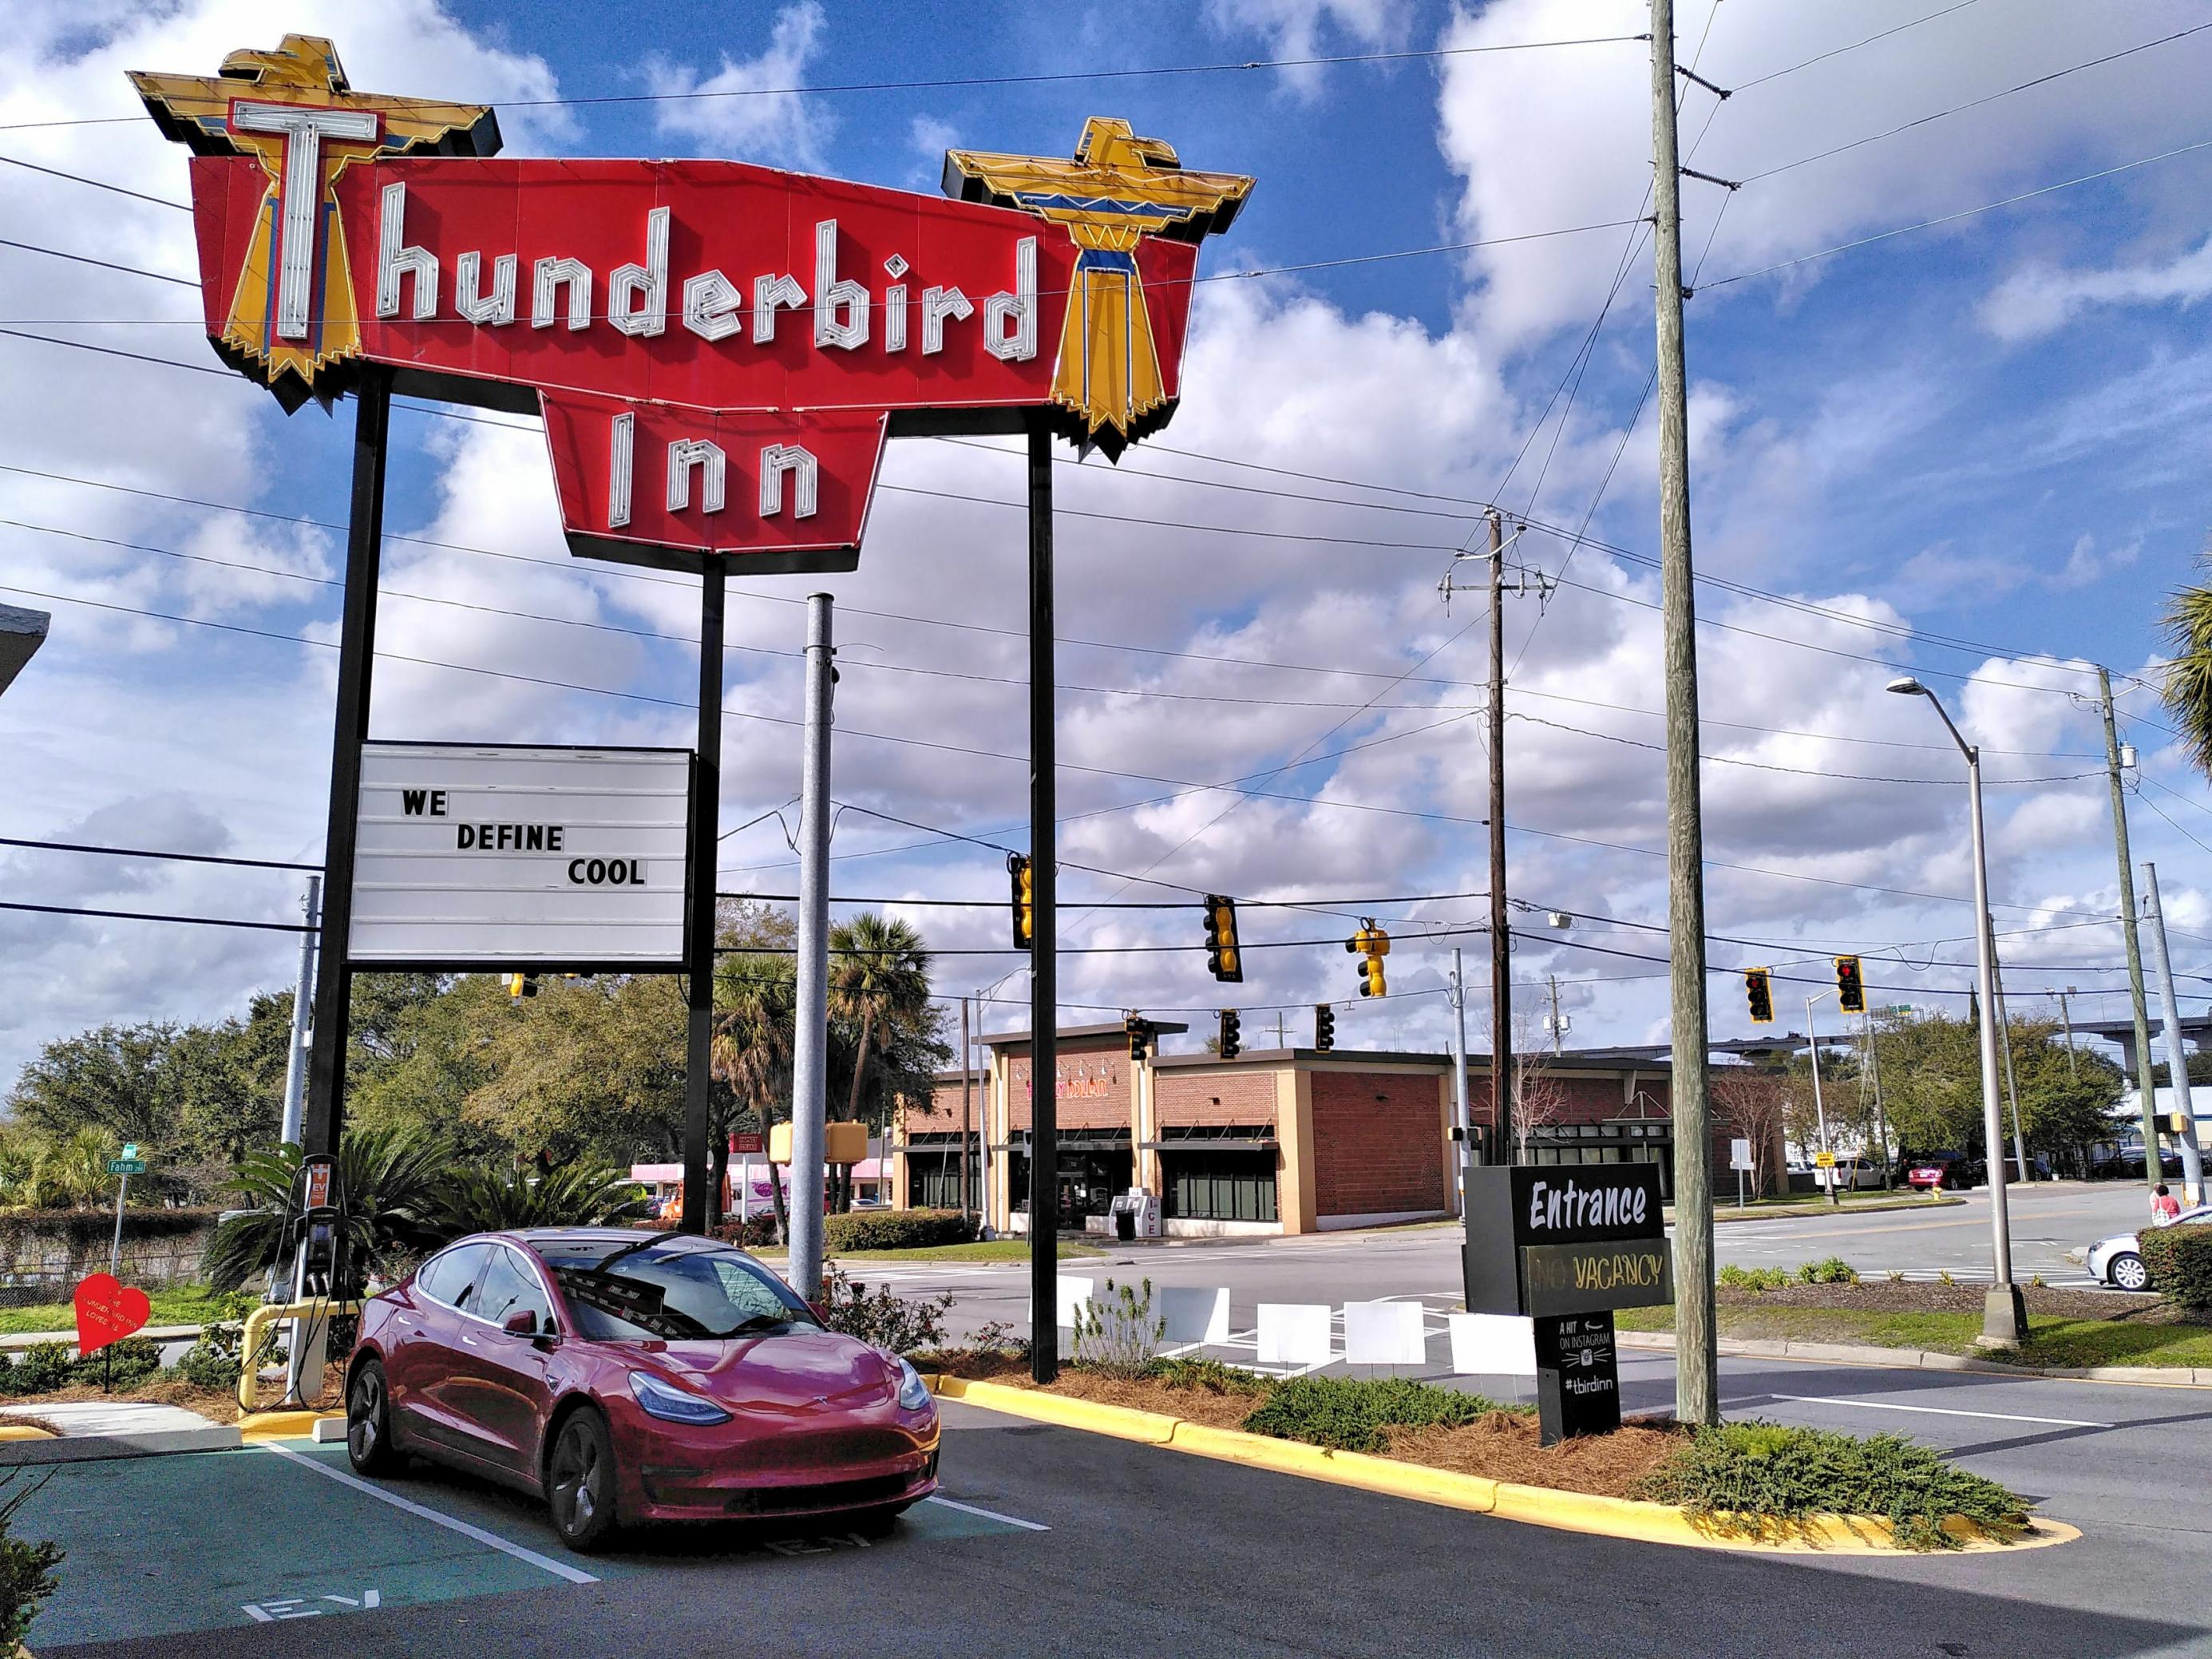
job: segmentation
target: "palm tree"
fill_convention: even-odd
[[[2162,696],[2198,769],[2212,775],[2212,586],[2184,586],[2171,595],[2160,620],[2172,658],[2165,671]],[[2212,550],[2200,556],[2200,568],[2212,573]]]
[[[724,956],[718,961],[714,996],[715,1026],[711,1053],[714,1073],[728,1085],[739,1109],[750,1110],[763,1132],[775,1119],[779,1104],[788,1097],[794,1043],[795,969],[792,957],[747,951]],[[726,1138],[712,1137],[710,1148],[714,1153],[709,1212],[720,1197],[721,1171],[726,1168]],[[781,1182],[770,1182],[780,1238],[786,1233]]]
[[[830,988],[835,1012],[858,1023],[847,1115],[848,1121],[859,1120],[867,1066],[872,1054],[897,1023],[920,1017],[930,1000],[929,957],[921,938],[910,924],[866,912],[830,929]]]
[[[479,1168],[457,1170],[441,1183],[432,1206],[431,1230],[442,1238],[451,1239],[475,1232],[527,1227],[597,1225],[635,1214],[641,1209],[641,1191],[617,1169],[570,1164],[541,1170],[531,1166],[495,1171]]]
[[[345,1295],[357,1295],[372,1270],[387,1267],[398,1255],[440,1242],[435,1228],[440,1187],[453,1160],[448,1143],[417,1129],[398,1126],[351,1132],[343,1138],[337,1159],[337,1184],[344,1206]],[[301,1155],[299,1146],[287,1143],[272,1151],[256,1152],[242,1159],[227,1188],[243,1194],[250,1208],[220,1223],[210,1240],[204,1264],[210,1284],[218,1291],[234,1291],[259,1272],[272,1271],[290,1244],[289,1227],[296,1214]]]
[[[101,1206],[112,1192],[115,1177],[107,1171],[107,1163],[120,1153],[120,1144],[107,1128],[88,1123],[67,1135],[47,1142],[38,1153],[27,1182],[29,1202],[41,1207],[88,1208]]]

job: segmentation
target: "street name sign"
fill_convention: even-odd
[[[538,964],[574,970],[679,969],[684,959],[692,756],[682,750],[371,742],[363,744],[349,960],[356,966],[513,969]]]
[[[109,1160],[106,1166],[107,1173],[118,1176],[137,1176],[146,1174],[148,1164],[143,1159],[133,1158],[119,1158]]]

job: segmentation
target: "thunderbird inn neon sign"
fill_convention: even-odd
[[[1251,189],[1250,178],[1182,170],[1173,148],[1112,119],[1090,120],[1073,160],[949,152],[944,198],[720,161],[505,160],[490,108],[354,93],[329,41],[294,34],[274,52],[234,52],[213,78],[135,73],[132,81],[164,133],[188,145],[206,329],[223,361],[270,389],[288,410],[343,393],[363,364],[389,368],[396,391],[543,417],[570,549],[579,555],[692,566],[720,555],[736,569],[775,572],[853,568],[887,436],[1015,430],[1039,410],[1063,434],[1115,455],[1173,415],[1200,241],[1226,228]]]

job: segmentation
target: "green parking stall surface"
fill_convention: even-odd
[[[774,1538],[755,1528],[664,1527],[618,1535],[610,1553],[584,1558],[564,1552],[531,1500],[438,1470],[394,1481],[356,1482],[340,1448],[293,1442],[235,1450],[55,1465],[14,1528],[21,1538],[52,1538],[68,1552],[57,1574],[60,1587],[33,1623],[30,1645],[41,1656],[85,1644],[211,1634],[305,1618],[349,1616],[472,1597],[748,1564],[769,1571],[780,1558],[949,1541],[1042,1528],[951,1502],[926,1502],[909,1510],[892,1536],[872,1540],[837,1531]]]

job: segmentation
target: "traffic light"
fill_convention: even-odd
[[[1325,1002],[1315,1005],[1315,1048],[1321,1052],[1329,1052],[1334,1048],[1335,1018],[1332,1005]]]
[[[1007,857],[1007,867],[1012,881],[1011,899],[1013,949],[1026,951],[1032,947],[1034,936],[1034,902],[1030,860],[1024,855],[1010,853]]]
[[[1382,959],[1389,952],[1390,946],[1389,936],[1371,918],[1363,918],[1359,930],[1346,945],[1346,951],[1360,956],[1360,994],[1363,997],[1384,995],[1388,993]]]
[[[1151,1024],[1136,1012],[1125,1016],[1124,1027],[1128,1042],[1129,1057],[1133,1060],[1144,1059],[1153,1042],[1155,1035]]]
[[[1222,1010],[1219,1015],[1218,1054],[1220,1058],[1225,1060],[1235,1059],[1241,1051],[1240,1018],[1237,1010]]]
[[[1775,1018],[1771,1000],[1771,969],[1763,967],[1747,970],[1743,975],[1751,1020],[1755,1024],[1771,1024]]]
[[[538,994],[538,974],[517,972],[506,975],[511,1000],[534,997]]]
[[[1223,895],[1207,895],[1204,902],[1208,968],[1216,979],[1224,982],[1240,982],[1243,977],[1234,900]]]
[[[1844,1012],[1863,1012],[1866,1007],[1860,960],[1856,955],[1840,955],[1833,958],[1839,1007]]]

